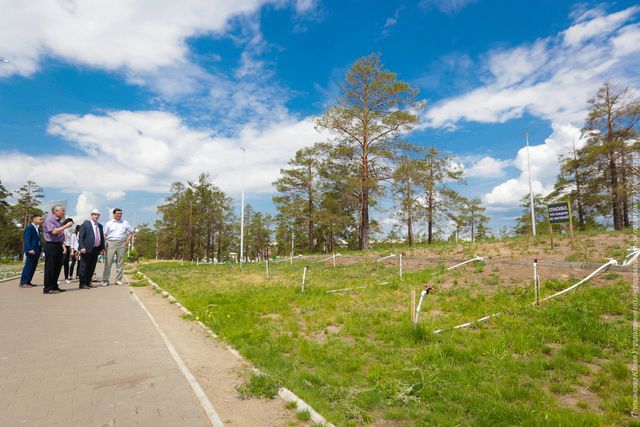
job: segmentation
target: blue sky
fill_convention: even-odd
[[[579,136],[588,100],[605,79],[637,89],[640,85],[640,7],[633,1],[603,2],[466,0],[379,1],[255,0],[226,2],[203,0],[176,2],[129,0],[108,5],[102,1],[36,0],[24,4],[0,0],[4,12],[0,18],[0,57],[10,61],[0,64],[0,179],[10,190],[32,178],[45,188],[47,200],[67,199],[71,215],[85,216],[94,206],[106,210],[119,205],[131,221],[154,222],[156,207],[173,181],[195,179],[200,172],[209,172],[217,185],[239,200],[242,145],[247,147],[247,201],[259,209],[271,211],[272,182],[296,150],[327,137],[314,131],[314,118],[339,95],[338,84],[356,58],[378,51],[386,67],[420,90],[420,98],[427,102],[418,127],[406,137],[415,144],[434,145],[453,154],[467,173],[467,185],[459,188],[464,194],[484,198],[495,227],[511,223],[518,212],[517,201],[528,191],[523,146],[525,129],[529,131],[535,191],[549,192],[557,172],[557,156],[582,143]],[[393,213],[385,211],[374,216],[387,225],[394,223]]]

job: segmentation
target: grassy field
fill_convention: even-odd
[[[248,264],[241,271],[238,265],[181,265],[177,263],[146,264],[141,269],[172,294],[224,339],[267,374],[267,378],[256,378],[241,392],[270,394],[278,384],[290,388],[336,425],[634,425],[630,416],[632,388],[631,371],[631,288],[618,274],[610,273],[538,308],[532,306],[533,289],[530,283],[510,280],[488,265],[474,264],[449,272],[442,266],[406,272],[400,281],[397,265],[366,262],[332,268],[331,263],[311,263],[304,294],[300,285],[304,261],[271,265],[271,277],[266,277],[264,265]],[[426,283],[438,289],[427,297],[417,330],[412,327],[409,314],[410,290],[422,290]],[[497,312],[502,315],[473,328],[433,332]],[[543,282],[542,297],[575,283],[574,277],[564,280],[550,279]],[[367,287],[333,294],[327,290],[363,286]]]

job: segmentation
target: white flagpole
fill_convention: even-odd
[[[530,195],[530,207],[531,211],[532,229],[532,234],[535,239],[536,235],[536,230],[535,215],[534,211],[535,207],[534,206],[534,200],[532,186],[531,176],[530,157],[529,152],[528,133],[529,132],[525,131],[526,144],[527,154],[528,172],[528,176]]]

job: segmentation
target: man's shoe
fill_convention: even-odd
[[[120,286],[121,285],[125,284],[124,283],[120,281],[116,281],[115,284]]]
[[[72,283],[71,282],[71,280],[67,279],[65,279],[65,283],[68,284]]]
[[[101,286],[105,287],[108,286],[109,282],[107,282],[103,281],[101,285]]]
[[[30,284],[19,284],[19,287],[24,288],[31,288],[34,286]]]
[[[91,287],[86,285],[81,285],[80,284],[79,289],[91,289]]]
[[[45,290],[44,289],[43,294],[56,294],[59,292],[56,290]]]
[[[56,290],[55,288],[56,291],[60,293],[65,292],[66,292],[66,289],[57,288]]]

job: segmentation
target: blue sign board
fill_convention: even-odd
[[[570,223],[570,209],[569,202],[561,202],[557,203],[549,204],[548,206],[549,222],[553,224],[560,223]]]

